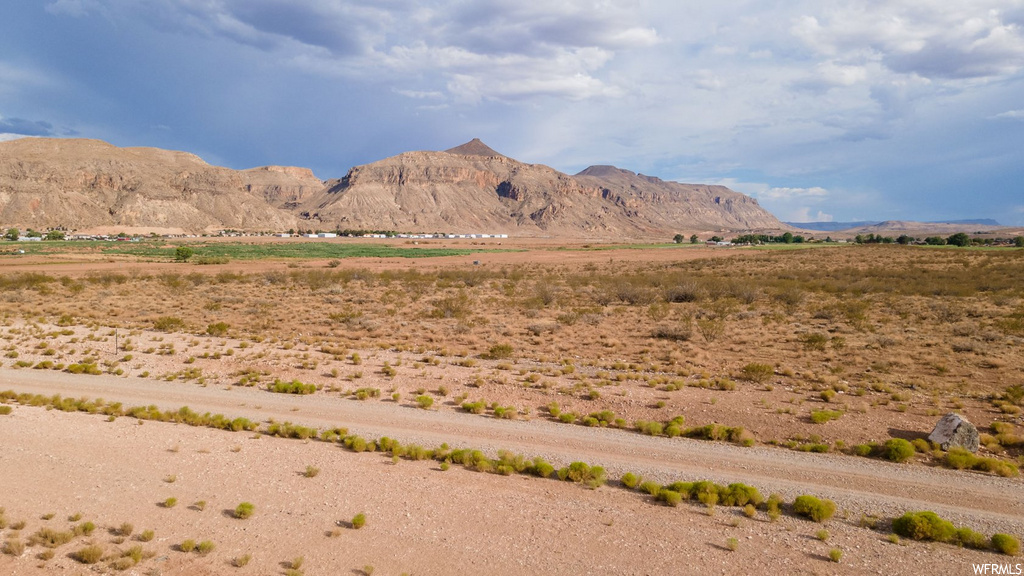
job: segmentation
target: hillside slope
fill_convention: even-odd
[[[301,217],[313,222],[312,227],[363,229],[387,229],[430,232],[489,232],[531,236],[629,238],[664,236],[683,231],[773,229],[785,227],[749,197],[720,186],[691,185],[668,182],[611,167],[592,167],[573,177],[546,166],[522,163],[494,151],[478,140],[441,152],[410,152],[354,168],[297,207]]]
[[[193,154],[150,148],[120,148],[97,140],[24,138],[0,143],[0,224],[27,228],[61,227],[80,230],[117,228],[126,231],[154,231],[196,233],[221,229],[280,230],[295,226],[294,216],[276,207],[299,201],[323,184],[306,169],[271,167],[240,171],[211,166]]]

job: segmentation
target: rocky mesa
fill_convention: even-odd
[[[150,148],[121,148],[96,140],[27,138],[0,143],[0,225],[25,228],[177,233],[200,233],[220,230],[279,231],[294,228],[333,230],[355,229],[455,233],[505,233],[517,236],[621,240],[670,237],[677,233],[780,229],[786,227],[753,199],[724,187],[670,182],[609,166],[594,166],[572,176],[543,165],[523,163],[498,153],[478,140],[444,151],[410,152],[350,169],[343,178],[322,182],[307,168],[269,166],[238,171],[209,165],[194,154]]]
[[[725,187],[674,183],[608,166],[594,166],[572,176],[543,165],[522,163],[498,153],[476,139],[468,143],[442,152],[410,152],[351,169],[345,177],[334,181],[297,207],[300,217],[312,222],[312,227],[348,229],[386,229],[427,232],[490,232],[529,236],[578,237],[620,239],[670,236],[681,231],[777,229],[786,227],[753,199]]]
[[[240,171],[211,166],[193,154],[150,148],[119,148],[101,141],[80,139],[25,138],[0,143],[0,224],[39,229],[58,227],[82,231],[94,230],[135,232],[198,233],[226,229],[263,230],[283,230],[297,225],[295,216],[283,209],[324,186],[307,168],[266,167]]]

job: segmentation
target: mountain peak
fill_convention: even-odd
[[[445,150],[446,153],[471,156],[504,156],[488,146],[479,139],[475,138],[470,141],[459,146]]]

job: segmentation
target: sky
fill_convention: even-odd
[[[33,136],[97,138],[119,146],[149,146],[193,152],[212,164],[238,169],[272,164],[310,167],[322,179],[342,177],[349,168],[412,150],[444,150],[476,137],[507,156],[573,173],[595,164],[608,164],[668,180],[725,185],[751,195],[783,221],[934,220],[993,218],[1005,225],[1024,225],[1024,0],[544,0],[6,0],[0,7],[0,139]]]

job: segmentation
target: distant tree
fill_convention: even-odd
[[[33,238],[38,238],[43,237],[41,233],[35,230],[30,228],[31,229],[28,229],[26,233],[26,237]]]
[[[825,242],[828,243],[832,243],[833,241],[833,240],[830,235],[826,237]]]
[[[9,228],[4,235],[4,239],[5,238],[12,241],[17,241],[20,236],[20,231],[16,228]]]
[[[709,239],[713,242],[719,242],[723,241],[723,238],[719,236],[715,235],[717,236],[713,236]]]
[[[692,234],[689,239],[691,244],[696,244],[699,242],[699,238],[697,234]]]
[[[946,239],[938,236],[933,236],[925,238],[925,243],[928,245],[946,245]]]
[[[673,239],[673,241],[677,244],[681,244],[683,243],[685,238],[682,234],[676,234]]]
[[[190,247],[186,246],[178,246],[175,251],[175,260],[181,262],[185,262],[191,258],[194,254],[194,250]]]
[[[65,233],[59,230],[52,230],[47,232],[45,236],[46,240],[65,240]]]
[[[946,240],[947,244],[952,245],[963,247],[970,245],[971,241],[970,237],[966,233],[960,232],[949,236]]]
[[[1024,248],[1024,236],[1018,236],[1014,238],[1014,246],[1021,248]]]
[[[797,235],[792,237],[792,242],[795,243],[804,243],[805,241],[805,237],[801,235]]]
[[[905,245],[912,243],[914,240],[914,238],[904,234],[896,238],[896,241],[898,244]]]
[[[855,243],[859,244],[863,244],[865,240],[864,236],[860,234],[857,234],[854,239]]]
[[[782,242],[788,244],[793,243],[793,241],[794,237],[792,233],[787,231],[782,236]]]

